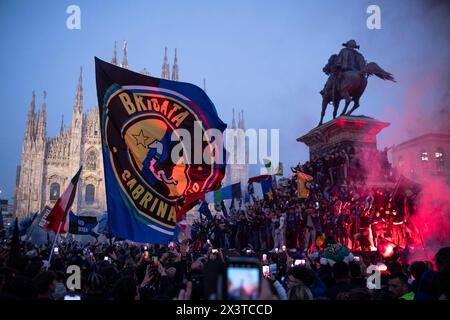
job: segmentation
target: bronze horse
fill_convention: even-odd
[[[321,118],[318,126],[322,125],[328,104],[331,102],[334,106],[333,119],[336,118],[339,107],[340,100],[345,99],[345,106],[340,115],[349,115],[360,106],[359,101],[367,85],[367,80],[369,76],[374,75],[384,80],[388,80],[396,82],[392,74],[384,70],[375,63],[371,62],[366,65],[364,69],[360,71],[351,70],[340,72],[337,76],[338,81],[334,81],[339,85],[333,84],[331,89],[321,91],[322,99],[322,107]],[[352,108],[347,114],[347,109],[351,101],[355,101]]]

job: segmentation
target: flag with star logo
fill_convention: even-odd
[[[226,166],[222,135],[227,125],[220,120],[214,105],[203,90],[192,84],[156,78],[137,73],[105,62],[96,57],[96,77],[102,140],[102,146],[108,213],[108,227],[112,236],[131,240],[136,242],[166,244],[176,237],[176,225],[183,217],[206,193],[220,189]]]

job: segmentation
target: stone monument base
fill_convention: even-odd
[[[298,138],[297,141],[305,143],[309,148],[311,160],[319,158],[324,154],[335,148],[344,148],[353,147],[356,154],[366,151],[377,151],[377,142],[376,137],[379,132],[390,125],[390,123],[384,122],[362,115],[360,116],[342,116],[313,129],[306,134]]]

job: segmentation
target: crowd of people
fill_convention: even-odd
[[[226,298],[226,294],[211,285],[220,273],[224,273],[230,258],[252,258],[261,269],[258,296],[260,300],[382,300],[386,299],[425,300],[450,299],[450,247],[444,247],[434,253],[434,258],[422,261],[408,261],[409,246],[416,241],[414,227],[409,224],[409,216],[414,214],[416,192],[408,192],[384,160],[383,152],[378,152],[378,169],[382,174],[384,185],[368,185],[366,171],[352,148],[338,150],[331,150],[328,154],[293,168],[293,172],[300,171],[314,178],[305,185],[309,190],[309,197],[298,198],[297,175],[278,181],[272,197],[255,198],[248,204],[234,202],[230,209],[209,218],[199,215],[183,240],[172,242],[167,245],[139,244],[123,240],[89,243],[85,244],[62,238],[52,250],[51,243],[39,246],[29,242],[5,237],[2,241],[0,256],[0,299],[26,300],[31,299],[57,300],[68,299],[95,300],[161,300],[184,299],[198,300]],[[70,290],[66,282],[69,276],[67,267],[77,265],[81,271],[80,287]],[[380,275],[380,286],[366,280],[373,270]],[[243,292],[240,298],[245,299],[250,297]]]
[[[395,177],[389,165],[385,165],[384,150],[376,155],[370,155],[383,184],[367,185],[368,174],[361,164],[364,160],[355,156],[352,147],[340,151],[332,150],[320,158],[291,169],[295,172],[300,171],[313,177],[312,181],[306,184],[310,195],[306,198],[299,198],[296,174],[276,185],[273,199],[253,199],[253,203],[237,208],[234,201],[230,209],[230,215],[219,214],[212,220],[198,220],[194,225],[201,243],[212,238],[216,247],[241,249],[249,245],[256,250],[273,250],[284,245],[298,250],[313,249],[317,238],[332,235],[342,244],[353,250],[366,251],[375,250],[380,246],[380,242],[402,248],[406,248],[408,243],[415,243],[419,241],[416,228],[408,223],[410,215],[414,215],[415,202],[419,189],[404,178],[400,179]]]
[[[0,258],[0,300],[65,300],[69,299],[92,300],[175,300],[179,299],[200,300],[221,297],[216,288],[208,288],[209,284],[215,282],[207,280],[216,277],[221,272],[217,265],[226,265],[227,258],[236,257],[252,257],[261,261],[261,265],[269,266],[270,273],[261,273],[261,282],[257,298],[264,300],[382,300],[386,299],[425,300],[450,299],[450,247],[442,248],[435,254],[434,261],[415,261],[410,264],[403,264],[398,254],[383,259],[377,254],[358,256],[353,254],[329,236],[325,240],[320,252],[312,253],[282,247],[275,252],[246,249],[240,251],[235,249],[216,249],[208,241],[201,247],[193,241],[187,240],[167,246],[134,244],[124,241],[111,244],[81,244],[75,241],[63,241],[58,244],[58,249],[48,264],[51,246],[36,246],[28,242],[22,242],[19,257],[10,263],[6,242],[2,247]],[[69,291],[67,267],[77,265],[81,271],[80,287]],[[380,288],[370,287],[366,279],[368,268],[375,268],[380,271]],[[241,297],[245,299],[245,291]]]

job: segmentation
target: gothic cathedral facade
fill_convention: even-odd
[[[17,217],[22,218],[33,212],[40,212],[47,206],[52,207],[82,164],[83,168],[78,186],[77,197],[72,208],[73,211],[80,215],[99,215],[106,211],[106,201],[101,143],[100,125],[97,107],[87,112],[83,111],[83,76],[81,68],[76,91],[75,100],[72,111],[71,127],[64,127],[62,122],[59,134],[53,138],[48,138],[46,128],[46,92],[40,110],[36,112],[36,97],[33,91],[27,118],[22,150],[21,161],[17,174],[15,201],[15,212]],[[161,77],[165,79],[179,80],[179,73],[176,48],[171,76],[166,47]],[[125,41],[123,49],[123,57],[121,67],[128,68],[127,51],[127,45]],[[114,46],[114,53],[111,62],[117,65],[117,59],[116,46]],[[148,75],[148,71],[144,68],[141,72]]]

